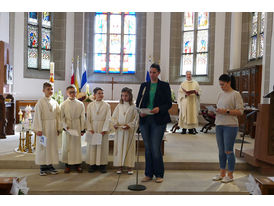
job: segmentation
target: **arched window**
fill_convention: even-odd
[[[95,15],[94,26],[95,24],[94,31],[93,64],[93,69],[94,73],[126,74],[135,74],[136,70],[136,12],[120,12],[116,13],[106,12],[96,12]]]
[[[46,70],[50,69],[51,53],[51,43],[52,21],[52,17],[51,13],[47,12],[37,13],[39,12],[30,12],[28,13],[27,24],[27,31],[28,37],[27,42],[28,40],[27,47],[28,52],[27,59],[27,67],[30,69],[38,69]]]
[[[208,75],[208,64],[209,50],[208,46],[209,36],[209,12],[184,12],[182,24],[182,46],[181,63],[181,67],[180,74],[184,76],[186,71],[191,71],[193,75]]]
[[[250,12],[249,25],[249,52],[248,59],[249,61],[258,59],[263,57],[263,53],[264,47],[263,48],[264,40],[264,27],[265,13],[263,12],[252,12],[251,14]]]

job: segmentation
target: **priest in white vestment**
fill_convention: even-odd
[[[192,77],[191,71],[187,71],[186,74],[186,79],[183,83],[182,82],[178,91],[178,104],[180,112],[179,113],[179,119],[178,126],[182,128],[182,134],[186,134],[186,129],[188,129],[190,134],[196,134],[196,129],[198,126],[198,117],[200,109],[200,100],[201,90],[199,85],[197,81],[193,80]]]
[[[89,164],[89,172],[93,172],[99,168],[100,172],[105,173],[106,171],[106,165],[108,164],[109,142],[108,138],[110,129],[111,111],[109,104],[103,101],[104,94],[102,88],[97,87],[94,90],[95,101],[90,103],[87,108],[87,132],[86,136],[87,142],[87,146],[86,163]],[[100,138],[99,141],[95,142],[91,138]]]
[[[58,141],[57,137],[61,131],[60,120],[60,111],[58,103],[53,99],[51,97],[53,93],[53,88],[50,83],[46,82],[43,86],[43,91],[46,97],[39,99],[36,105],[34,110],[35,110],[33,122],[33,130],[37,135],[36,147],[35,156],[35,163],[40,166],[40,175],[45,176],[49,174],[57,174],[58,172],[53,166],[53,164],[59,164],[58,145]],[[45,141],[39,141],[43,139]]]
[[[63,132],[62,137],[62,144],[61,161],[65,163],[66,167],[65,168],[65,173],[69,173],[71,169],[71,166],[75,166],[78,172],[81,173],[83,168],[81,167],[82,161],[82,156],[81,137],[84,133],[85,127],[85,109],[84,104],[80,101],[76,99],[76,86],[72,85],[66,88],[68,98],[60,105],[61,111],[61,122],[65,131]]]
[[[113,154],[113,166],[118,167],[117,174],[122,174],[123,167],[127,167],[127,171],[129,175],[133,174],[133,168],[135,164],[135,145],[136,143],[135,138],[135,134],[138,127],[139,114],[136,109],[136,107],[133,103],[133,99],[132,90],[126,87],[122,89],[120,103],[116,107],[113,113],[112,118],[112,123],[115,129],[114,149]]]

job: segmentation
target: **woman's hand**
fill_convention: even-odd
[[[148,114],[140,113],[140,117],[146,117],[147,115]]]
[[[152,109],[151,112],[151,113],[155,114],[159,113],[160,110],[159,107],[156,107]]]
[[[217,108],[216,111],[217,113],[222,114],[226,114],[227,109],[226,111],[226,109]]]

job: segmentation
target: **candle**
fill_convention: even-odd
[[[22,114],[21,108],[18,114],[19,116],[19,122],[23,121],[22,120],[23,112]]]
[[[54,83],[54,62],[50,62],[50,82],[53,83]]]
[[[89,93],[89,84],[87,82],[86,89],[86,93]]]

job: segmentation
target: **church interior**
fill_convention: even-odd
[[[135,194],[150,195],[243,195],[255,194],[274,195],[274,190],[274,55],[274,12],[0,12],[0,194],[9,194],[15,177],[18,184],[25,179],[29,195],[102,195],[131,195]],[[54,85],[54,99],[60,104],[67,98],[66,89],[73,81],[77,89],[77,99],[84,103],[85,109],[94,100],[92,94],[93,88],[100,87],[104,90],[104,100],[110,105],[112,113],[119,102],[122,88],[127,87],[132,90],[135,102],[141,83],[146,81],[151,63],[159,64],[161,68],[159,79],[170,84],[172,101],[172,106],[169,112],[172,122],[167,125],[161,147],[165,166],[165,175],[164,182],[160,184],[149,182],[142,183],[148,188],[143,191],[128,191],[128,186],[135,183],[137,171],[141,179],[145,168],[145,152],[142,137],[138,145],[139,161],[135,163],[133,175],[122,174],[117,176],[113,163],[114,133],[109,135],[109,149],[107,173],[88,173],[84,158],[87,152],[87,145],[84,134],[81,139],[83,163],[83,173],[72,172],[68,174],[63,173],[65,166],[61,161],[55,168],[59,171],[58,175],[39,176],[39,165],[35,165],[36,135],[32,129],[35,104],[43,96],[42,89],[44,82],[49,81]],[[234,181],[228,184],[212,181],[212,177],[219,172],[218,146],[216,142],[215,117],[208,112],[210,106],[216,107],[218,94],[221,90],[218,77],[223,74],[233,75],[236,79],[236,87],[243,99],[244,113],[239,118],[239,131],[235,142],[234,151],[236,158]],[[191,70],[192,78],[199,83],[201,90],[197,134],[182,134],[182,129],[178,125],[179,112],[178,101],[178,92],[180,85],[186,78],[185,72]],[[59,156],[62,146],[62,135],[58,135]]]

